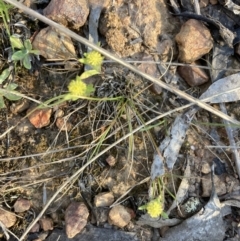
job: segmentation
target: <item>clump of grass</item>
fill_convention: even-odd
[[[159,177],[152,181],[150,188],[150,194],[149,192],[150,200],[147,204],[139,207],[139,210],[146,210],[149,215],[153,218],[157,218],[161,216],[161,217],[165,219],[169,217],[168,216],[166,212],[164,212],[164,203],[165,199],[164,198],[165,194],[164,192],[165,190],[162,177]]]

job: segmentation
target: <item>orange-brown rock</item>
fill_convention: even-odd
[[[190,19],[182,25],[180,32],[176,35],[176,41],[178,45],[179,51],[179,57],[180,61],[187,63],[191,63],[199,59],[204,55],[208,53],[212,49],[213,45],[213,40],[210,32],[206,26],[202,23],[201,22],[194,19]]]

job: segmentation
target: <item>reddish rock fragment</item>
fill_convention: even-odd
[[[213,46],[213,40],[210,32],[207,27],[204,26],[201,22],[194,19],[190,19],[182,25],[180,32],[176,36],[176,42],[178,43],[179,51],[179,58],[182,62],[191,63],[200,58],[211,50]]]
[[[205,83],[209,80],[209,78],[205,71],[202,69],[198,67],[197,68],[197,63],[193,63],[193,65],[196,65],[196,67],[190,66],[179,66],[178,68],[178,72],[181,77],[191,86],[197,86],[201,85]]]
[[[66,233],[68,237],[69,238],[73,238],[76,234],[80,233],[85,226],[86,226],[89,213],[87,208],[85,204],[83,203],[74,202],[70,204],[66,210],[65,215],[66,229]]]
[[[15,215],[12,213],[8,211],[1,209],[0,210],[0,220],[6,228],[10,228],[11,227],[15,224],[17,219]]]
[[[88,2],[87,0],[51,0],[47,7],[43,10],[44,15],[52,20],[62,24],[65,26],[71,27],[75,29],[78,29],[85,24],[86,21],[89,13],[89,9]]]
[[[31,204],[30,200],[22,198],[18,198],[14,205],[14,211],[18,213],[24,212],[30,209],[31,205]]]
[[[125,207],[121,205],[117,205],[112,208],[109,213],[109,217],[108,219],[109,223],[121,228],[125,227],[130,221],[131,219],[131,215]]]
[[[41,218],[39,221],[39,223],[41,227],[44,231],[53,230],[53,220],[50,218]]]
[[[50,118],[52,113],[52,109],[48,108],[44,109],[37,109],[32,112],[32,113],[30,112],[33,110],[29,110],[28,113],[31,113],[29,116],[28,114],[28,118],[32,125],[34,125],[35,128],[41,128],[46,126],[49,125],[50,122]]]
[[[112,193],[110,192],[103,192],[105,193],[101,193],[95,196],[94,201],[94,205],[97,207],[107,207],[114,203],[114,197]]]

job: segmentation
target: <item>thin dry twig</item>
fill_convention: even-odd
[[[229,149],[233,148],[240,149],[240,146],[227,146],[215,145],[217,146],[213,145],[215,146],[211,145],[207,145],[206,148],[210,148],[219,149],[217,148],[222,149]]]

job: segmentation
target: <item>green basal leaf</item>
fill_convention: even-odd
[[[32,50],[32,45],[30,40],[28,39],[24,41],[24,45],[27,50],[30,51]]]
[[[14,83],[10,83],[10,85],[9,83],[5,89],[10,90],[10,91],[15,90],[18,86],[18,85]]]
[[[146,210],[147,206],[148,205],[143,205],[139,207],[138,206],[138,210]]]
[[[5,69],[5,71],[4,69],[0,76],[0,84],[2,84],[4,80],[6,80],[10,73],[10,70],[9,69]]]
[[[97,74],[99,74],[99,72],[95,70],[87,70],[89,71],[85,71],[80,77],[81,79],[85,79]]]
[[[21,97],[11,93],[6,94],[8,93],[4,94],[4,97],[8,99],[9,100],[13,101],[17,101],[17,100],[21,99]]]
[[[10,41],[13,48],[21,49],[25,47],[24,46],[21,39],[15,36],[10,36]]]
[[[23,60],[23,64],[26,69],[31,69],[31,57],[28,55],[26,55]]]
[[[163,219],[168,219],[169,218],[167,213],[165,212],[163,212],[162,211],[161,216]]]
[[[20,51],[16,51],[12,56],[12,60],[14,61],[23,60],[26,55],[26,50],[18,50]]]
[[[30,53],[36,55],[40,55],[40,51],[38,50],[31,50]]]
[[[1,95],[0,98],[0,109],[5,108],[6,107],[4,101],[3,97]]]
[[[80,58],[79,61],[80,63],[87,64],[86,59],[82,58]]]
[[[10,91],[12,91],[16,89],[18,85],[13,83],[12,83],[8,85],[5,90],[3,94],[3,96],[9,100],[14,101],[21,99],[22,97],[19,96],[12,93],[8,93],[8,89]]]
[[[95,90],[94,86],[92,84],[88,84],[87,87],[85,94],[85,96],[90,96]]]

